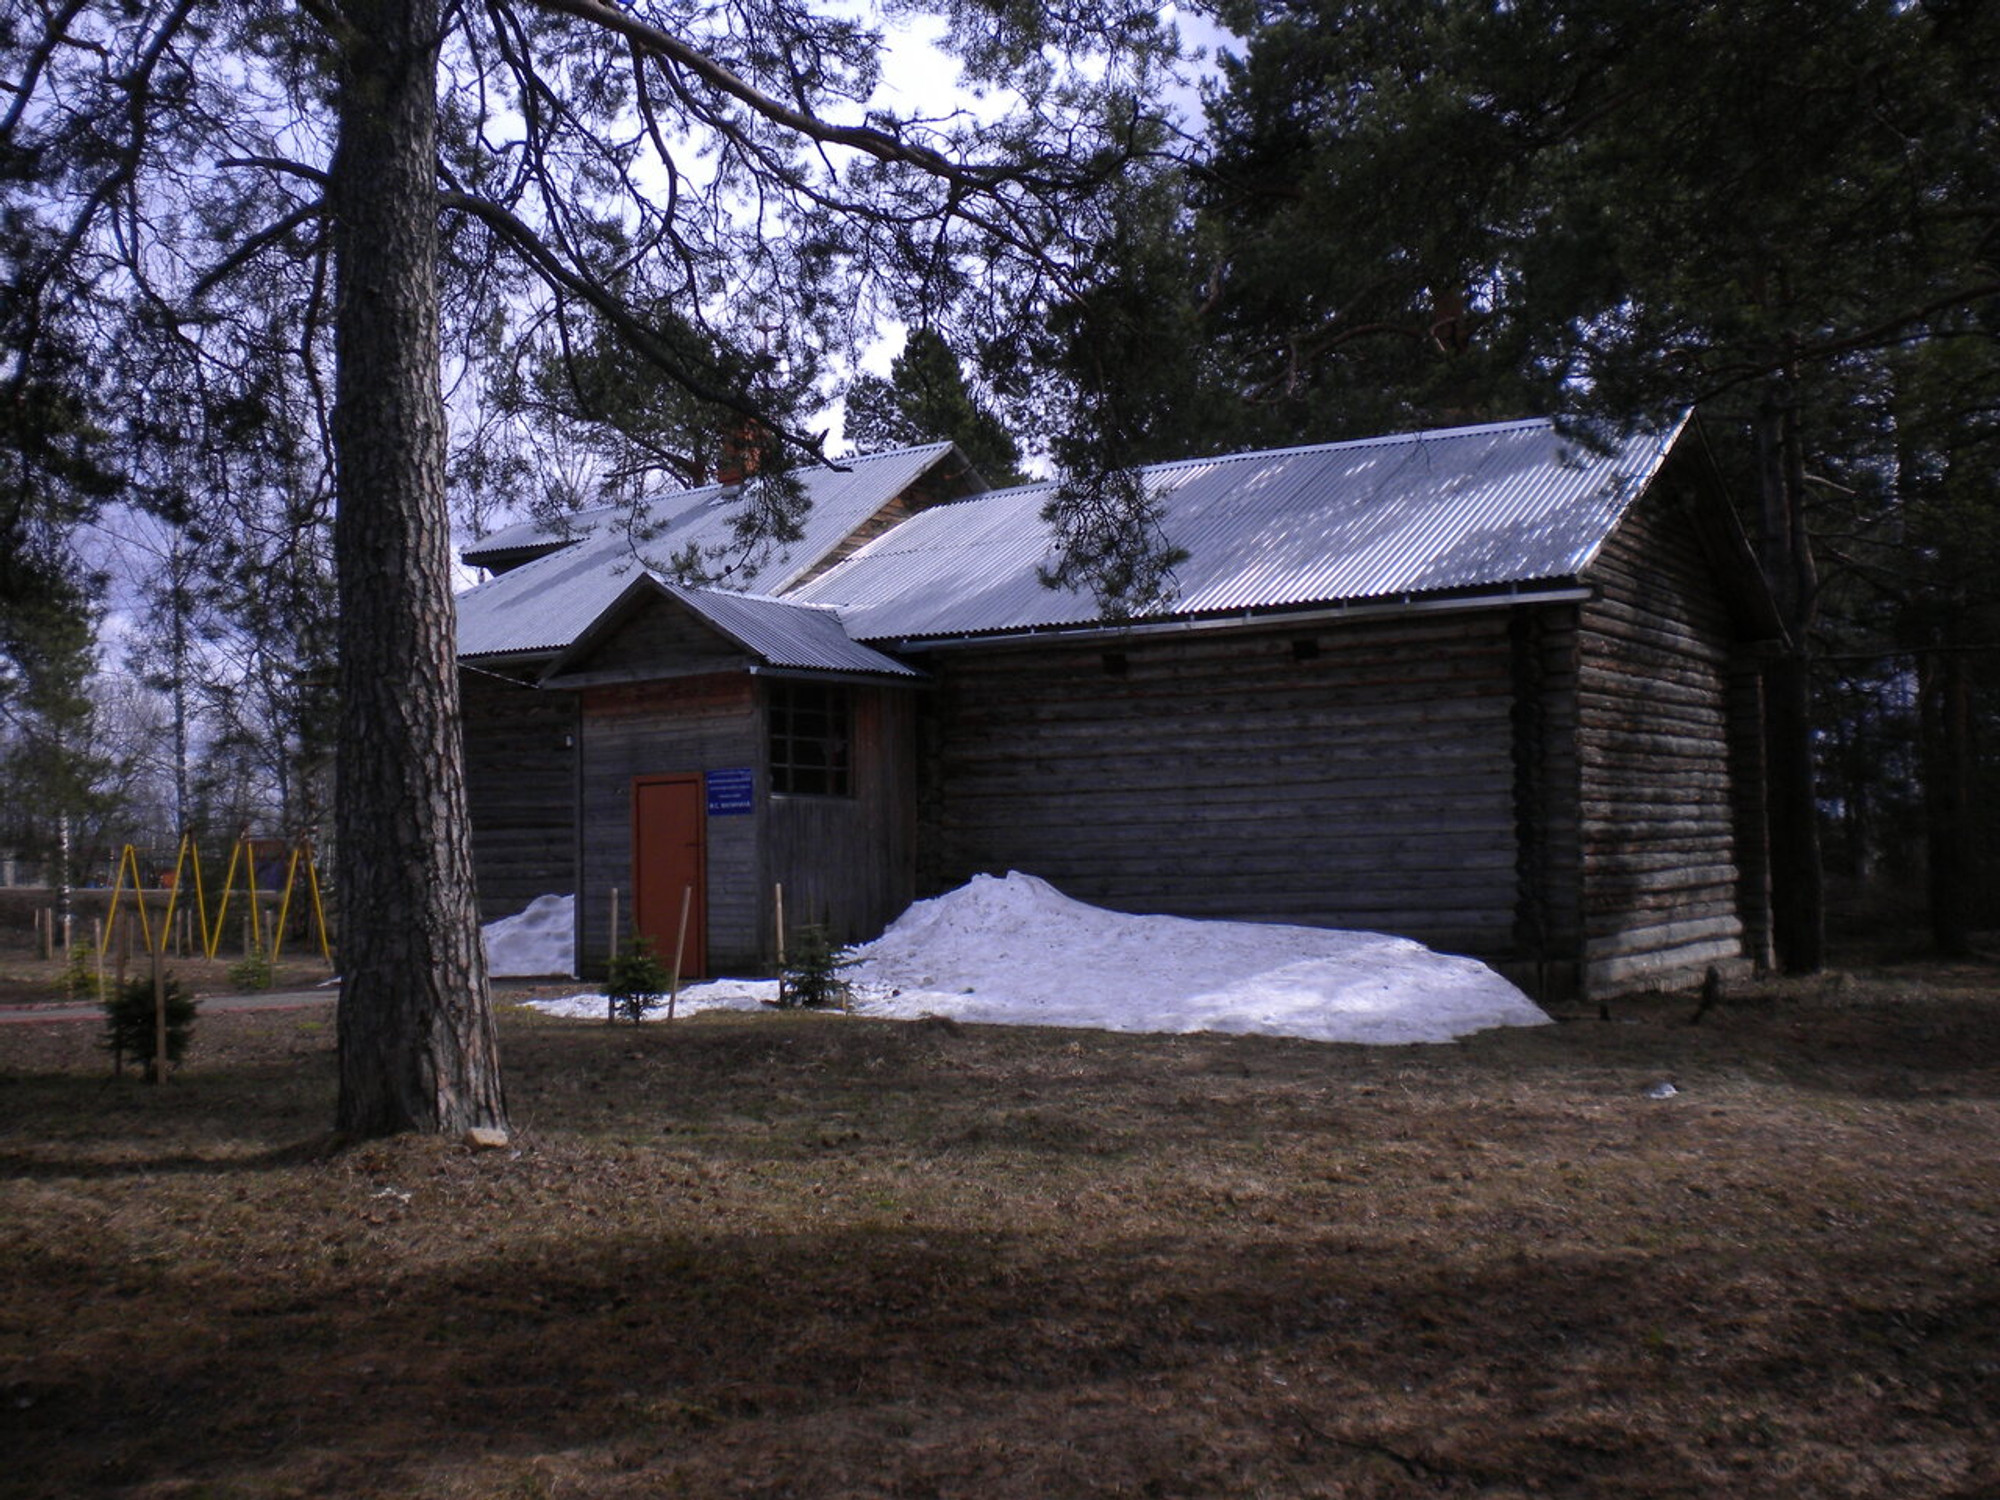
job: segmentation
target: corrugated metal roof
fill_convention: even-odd
[[[1656,472],[1677,432],[1628,437],[1602,451],[1565,436],[1546,420],[1487,425],[1155,466],[1143,474],[1163,510],[1163,539],[1189,555],[1176,570],[1173,597],[1145,617],[1168,618],[1489,588],[1575,578],[1589,563],[1625,509]],[[1096,623],[1100,615],[1091,597],[1043,587],[1036,572],[1055,558],[1050,528],[1039,516],[1054,487],[1041,485],[963,500],[920,513],[790,597],[838,607],[852,637],[864,640],[915,639]]]
[[[461,657],[490,658],[543,654],[568,647],[643,571],[621,545],[606,540],[573,546],[524,565],[457,596],[457,646]]]
[[[648,501],[636,519],[629,507],[606,505],[581,511],[568,518],[568,533],[559,536],[537,521],[524,522],[499,529],[461,549],[461,558],[470,565],[535,548],[554,548],[638,530],[648,535],[647,551],[664,557],[692,543],[704,548],[727,545],[733,540],[729,523],[740,507],[741,487],[708,486],[663,492]],[[805,570],[857,524],[911,484],[950,450],[950,443],[938,443],[841,460],[842,469],[817,465],[794,471],[805,484],[812,504],[804,538],[774,560],[780,574],[767,567],[756,580],[767,590],[783,589],[796,577],[781,575],[788,559],[809,555],[812,561],[792,566],[792,574]],[[840,536],[827,541],[822,533],[841,525]]]
[[[458,595],[458,646],[461,657],[502,657],[564,650],[643,571],[621,517],[607,508],[578,516],[584,535],[548,555],[520,566]],[[772,548],[753,575],[737,575],[775,595],[792,586],[886,505],[920,479],[953,449],[945,442],[850,460],[844,472],[818,467],[801,473],[811,503],[798,541]],[[661,528],[643,543],[644,556],[661,561],[692,546],[707,550],[732,544],[731,523],[740,510],[740,496],[710,486],[661,498],[648,507],[644,524]],[[543,533],[527,525],[499,532],[463,554],[467,559],[514,550]]]
[[[770,667],[917,678],[925,674],[849,638],[837,613],[828,607],[800,604],[775,598],[711,589],[687,589],[666,585],[665,590]]]

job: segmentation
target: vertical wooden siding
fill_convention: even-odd
[[[741,671],[583,689],[580,776],[580,965],[586,973],[601,973],[608,953],[610,890],[621,891],[621,935],[630,935],[632,781],[634,776],[751,767],[757,772],[757,812],[707,819],[708,951],[711,970],[756,963],[759,952],[762,870],[758,847],[764,795],[761,720],[751,678]]]
[[[481,922],[490,922],[517,912],[541,894],[571,894],[577,889],[575,785],[577,706],[574,695],[519,686],[482,671],[461,671],[464,737],[470,824]]]
[[[1592,994],[1696,981],[1709,964],[1740,969],[1746,957],[1732,742],[1732,625],[1716,576],[1671,492],[1655,491],[1637,504],[1586,574],[1600,595],[1583,607],[1580,642],[1578,747],[1582,777],[1583,862],[1587,987]]]
[[[900,688],[851,686],[850,746],[853,782],[852,797],[772,796],[768,814],[771,881],[784,883],[787,927],[826,919],[840,943],[872,939],[909,904],[913,894],[914,795],[912,691]]]
[[[1404,934],[1450,950],[1500,956],[1515,951],[1519,892],[1513,679],[1516,659],[1504,609],[1279,629],[1130,637],[1115,644],[941,650],[928,664],[939,680],[921,706],[919,889],[941,891],[979,873],[1018,869],[1044,877],[1075,898],[1129,910],[1365,928]],[[1566,646],[1546,643],[1561,665]]]

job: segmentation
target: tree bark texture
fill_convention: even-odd
[[[1966,657],[1960,652],[1955,609],[1947,604],[1943,650],[1918,656],[1918,673],[1929,906],[1933,940],[1941,955],[1967,957],[1973,950],[1974,907],[1973,894],[1977,871],[1973,793],[1976,769],[1972,730],[1972,705]]]
[[[1803,516],[1804,482],[1795,392],[1789,376],[1779,378],[1759,417],[1757,432],[1761,473],[1760,562],[1791,640],[1791,651],[1767,665],[1766,688],[1773,938],[1780,966],[1790,973],[1816,973],[1824,964],[1824,882],[1812,733],[1811,673],[1808,638],[1818,585]]]
[[[463,770],[444,475],[446,429],[440,386],[434,48],[440,27],[437,0],[350,0],[332,189],[339,274],[337,321],[338,382],[333,423],[339,473],[335,537],[339,606],[338,861],[343,979],[338,1022],[340,1081],[337,1129],[361,1136],[505,1126],[497,1044],[478,929]]]

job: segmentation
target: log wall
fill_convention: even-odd
[[[1029,871],[1078,899],[1125,910],[1361,928],[1404,934],[1447,950],[1494,956],[1516,955],[1523,880],[1516,830],[1523,805],[1546,795],[1517,776],[1514,701],[1517,650],[1506,609],[1276,629],[1127,637],[1121,644],[1001,646],[936,652],[928,663],[938,682],[921,706],[919,891],[933,894],[981,872]],[[1557,832],[1539,881],[1556,892],[1563,837]],[[1566,671],[1568,642],[1551,638],[1531,650]]]
[[[577,888],[576,758],[577,704],[573,694],[528,688],[481,671],[463,670],[461,680],[468,803],[481,923],[515,914],[541,894],[572,894]]]
[[[1730,973],[1747,968],[1746,893],[1737,853],[1745,812],[1735,791],[1744,753],[1734,740],[1732,704],[1745,692],[1732,660],[1734,629],[1716,573],[1681,511],[1683,497],[1659,488],[1636,504],[1585,575],[1600,593],[1581,610],[1577,742],[1581,774],[1582,859],[1586,987],[1592,995],[1697,982],[1710,964]]]

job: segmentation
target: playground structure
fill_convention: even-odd
[[[125,931],[136,921],[144,952],[165,954],[170,945],[181,954],[216,959],[227,933],[232,902],[242,901],[243,953],[278,963],[296,899],[304,910],[323,957],[331,966],[332,952],[317,861],[309,835],[290,840],[252,838],[246,830],[233,842],[213,914],[199,844],[191,833],[182,835],[172,868],[149,890],[143,881],[139,849],[130,842],[122,847],[115,868],[108,909],[92,945],[101,961],[120,935],[120,910],[129,903]],[[76,937],[67,923],[59,934],[53,910],[46,912],[45,953],[71,949]],[[266,885],[260,878],[260,864],[279,861],[284,865],[283,879]],[[272,898],[279,907],[274,917],[265,910]]]

